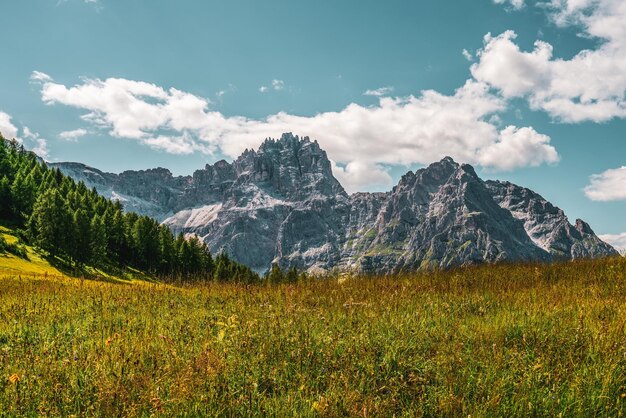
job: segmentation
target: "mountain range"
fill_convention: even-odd
[[[615,249],[598,238],[588,224],[578,218],[572,225],[564,212],[531,190],[508,182],[481,180],[471,165],[457,163],[448,157],[416,171],[406,173],[391,191],[383,193],[357,193],[349,195],[333,175],[328,157],[316,141],[286,133],[279,139],[268,139],[256,150],[247,150],[232,163],[222,160],[196,171],[190,176],[174,176],[165,168],[123,172],[119,174],[106,173],[80,163],[51,163],[65,174],[96,189],[102,195],[122,202],[126,210],[153,216],[177,233],[195,234],[205,241],[213,252],[225,251],[236,260],[262,272],[274,262],[284,267],[291,266],[318,272],[334,269],[368,272],[388,272],[504,261],[546,261],[618,255]]]

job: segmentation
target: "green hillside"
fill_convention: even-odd
[[[5,228],[6,244],[0,243],[1,268],[9,272],[43,272],[56,273],[60,270],[73,276],[104,277],[141,271],[154,279],[174,281],[234,281],[252,283],[260,280],[260,276],[247,267],[233,261],[225,253],[212,255],[205,243],[195,237],[174,236],[170,230],[152,218],[123,211],[122,205],[98,195],[95,189],[90,190],[81,182],[77,183],[56,169],[51,169],[34,154],[25,150],[16,142],[0,138],[0,224],[11,225],[11,233]]]
[[[23,246],[26,252],[26,257],[13,254],[7,251],[0,253],[0,276],[12,276],[51,275],[60,276],[64,274],[39,255],[31,246]],[[0,240],[4,240],[6,243],[15,245],[18,244],[18,239],[12,230],[0,226]]]

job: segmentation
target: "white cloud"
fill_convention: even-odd
[[[505,108],[505,101],[492,94],[485,83],[469,81],[452,95],[444,95],[432,90],[423,91],[418,97],[410,96],[401,98],[381,97],[377,105],[366,107],[352,103],[339,112],[326,112],[311,116],[300,116],[281,112],[260,120],[236,116],[230,117],[209,109],[209,100],[172,88],[167,90],[153,84],[122,79],[111,78],[106,80],[86,79],[81,84],[70,87],[51,81],[42,82],[42,100],[46,103],[72,106],[85,111],[81,117],[97,128],[108,130],[112,136],[134,139],[152,148],[178,154],[197,152],[210,153],[218,150],[231,157],[237,157],[244,149],[257,147],[264,138],[280,136],[285,131],[316,138],[332,159],[346,167],[337,175],[356,187],[365,185],[366,174],[376,177],[367,179],[386,185],[390,179],[381,165],[427,163],[449,156],[461,161],[498,169],[508,169],[557,161],[558,157],[547,136],[539,134],[531,128],[507,127],[501,130],[490,119]],[[508,151],[516,154],[507,157]]]
[[[52,81],[51,77],[48,75],[42,72],[38,71],[33,71],[30,78],[32,82],[45,82]]]
[[[377,189],[390,189],[394,181],[387,170],[377,164],[367,163],[359,161],[355,161],[348,163],[345,167],[341,167],[331,160],[332,170],[333,174],[343,186],[349,194],[357,191],[364,190],[364,188]]]
[[[626,165],[619,168],[607,170],[599,174],[595,174],[590,177],[590,184],[584,188],[585,195],[591,200],[600,201],[605,201],[626,200]]]
[[[622,0],[553,0],[546,5],[554,21],[559,25],[577,25],[582,28],[582,35],[599,39],[603,41],[596,49],[581,51],[570,59],[553,58],[553,46],[543,41],[536,41],[533,51],[522,51],[515,42],[516,34],[512,31],[507,31],[493,38],[489,33],[485,38],[485,45],[477,54],[479,62],[471,66],[471,71],[476,80],[484,82],[499,90],[505,98],[526,97],[531,108],[545,111],[555,118],[565,122],[595,121],[599,122],[626,117],[626,3]]]
[[[49,156],[49,151],[47,145],[47,141],[44,139],[38,137],[34,139],[35,143],[30,149],[40,157],[46,160]]]
[[[43,158],[47,158],[48,154],[47,141],[39,136],[39,134],[31,131],[28,127],[24,126],[22,129],[22,135],[18,135],[19,130],[11,121],[11,116],[4,112],[0,112],[0,132],[5,139],[14,139],[23,144],[26,149],[30,149]]]
[[[549,145],[550,139],[547,135],[539,134],[531,127],[518,128],[514,126],[508,126],[500,132],[498,140],[494,143],[484,148],[479,157],[479,163],[484,166],[489,167],[494,167],[504,170],[511,170],[526,166],[538,166],[545,163],[552,164],[559,162],[559,156],[555,148]]]
[[[94,9],[98,12],[102,10],[102,4],[101,0],[77,0],[77,2],[86,4],[94,6]],[[58,6],[62,5],[71,1],[72,0],[57,0],[56,6]]]
[[[611,245],[622,254],[626,256],[626,231],[625,233],[615,234],[603,234],[599,235],[599,238],[604,241]]]
[[[394,87],[390,86],[385,86],[387,87],[383,87],[376,89],[372,89],[366,90],[363,94],[363,95],[368,96],[372,96],[379,97],[386,96],[393,92],[394,91]]]
[[[27,149],[29,149],[34,152],[40,157],[44,159],[48,158],[49,152],[47,145],[47,139],[41,138],[39,134],[31,131],[28,127],[24,126],[22,130],[22,134],[24,138],[22,141]]]
[[[513,9],[518,10],[524,7],[524,0],[492,0],[497,4],[506,4],[510,5]]]
[[[12,139],[17,138],[18,133],[18,129],[11,121],[11,116],[6,113],[0,111],[0,133],[4,138],[8,139]]]
[[[473,60],[473,55],[467,49],[463,49],[462,52],[462,54],[466,60],[471,61]]]
[[[285,88],[285,84],[283,80],[275,79],[274,78],[271,82],[271,86],[269,87],[264,85],[259,88],[260,93],[265,93],[271,90],[272,89],[276,91],[279,91],[284,89]]]
[[[89,132],[87,130],[80,128],[78,129],[61,132],[58,136],[62,139],[70,141],[74,141],[81,137],[85,136]]]
[[[272,81],[272,88],[275,90],[283,90],[285,86],[285,84],[283,80],[275,79],[273,80]]]

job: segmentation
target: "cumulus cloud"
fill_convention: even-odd
[[[549,145],[550,139],[547,135],[539,134],[531,127],[526,127],[520,128],[513,126],[508,126],[500,132],[497,141],[483,149],[479,157],[479,163],[484,166],[489,167],[494,167],[505,170],[510,170],[526,166],[538,166],[545,163],[551,164],[559,162],[559,156],[555,148]]]
[[[48,75],[42,72],[38,71],[33,71],[30,78],[32,82],[45,82],[52,81],[51,77]]]
[[[510,5],[513,9],[518,10],[524,7],[524,0],[492,0],[497,4],[505,4]]]
[[[88,4],[92,5],[96,7],[96,10],[100,10],[102,6],[101,1],[99,0],[78,0],[86,4]],[[57,2],[57,6],[61,5],[71,0],[58,0]]]
[[[18,127],[13,124],[11,120],[11,116],[4,112],[0,112],[0,132],[5,139],[14,139],[23,144],[25,148],[31,150],[43,158],[48,158],[48,148],[46,139],[40,137],[38,133],[32,131],[26,126],[22,127],[20,136]]]
[[[74,141],[81,137],[85,136],[88,132],[87,130],[80,128],[78,129],[61,132],[58,136],[62,139],[70,141]]]
[[[40,137],[38,133],[32,131],[27,127],[22,128],[22,134],[25,139],[21,139],[21,140],[27,148],[36,153],[40,157],[44,159],[48,158],[49,152],[46,139]]]
[[[336,171],[353,190],[368,186],[370,181],[388,185],[389,177],[382,165],[428,163],[448,155],[461,161],[504,170],[556,161],[558,156],[548,137],[529,128],[507,127],[500,130],[491,118],[506,108],[505,100],[491,93],[487,84],[470,80],[451,95],[445,95],[432,90],[423,91],[419,96],[397,97],[380,97],[377,105],[365,107],[354,103],[337,112],[325,112],[310,116],[299,116],[281,112],[260,120],[237,116],[228,117],[210,109],[208,100],[173,88],[167,89],[149,83],[116,78],[105,79],[84,79],[81,84],[69,87],[51,80],[42,82],[42,100],[49,104],[63,104],[83,110],[82,118],[97,128],[108,130],[112,136],[134,139],[153,148],[176,154],[199,152],[210,154],[218,150],[234,159],[246,148],[256,148],[264,138],[280,136],[284,132],[292,132],[316,138],[332,159],[345,167]],[[516,155],[505,156],[509,151]],[[375,180],[365,174],[376,176]]]
[[[338,166],[335,161],[331,161],[333,175],[337,178],[349,194],[361,190],[365,186],[375,189],[390,189],[394,181],[386,169],[377,164],[367,163],[360,161],[354,161],[349,163],[344,167]]]
[[[476,80],[486,83],[500,91],[505,98],[526,97],[531,108],[545,111],[556,119],[566,122],[577,122],[588,121],[601,122],[616,118],[626,118],[626,8],[626,2],[619,0],[553,0],[546,5],[553,20],[559,25],[576,25],[582,29],[582,35],[603,40],[597,49],[581,51],[570,59],[553,58],[553,46],[544,41],[536,41],[533,50],[523,52],[515,42],[516,34],[512,31],[507,31],[497,36],[486,35],[483,48],[477,53],[478,62],[471,66],[472,74]]]
[[[11,116],[6,113],[0,111],[0,133],[4,138],[8,139],[12,139],[17,138],[18,134],[18,129],[11,121]]]
[[[283,80],[275,79],[274,78],[271,82],[271,86],[265,86],[265,85],[260,87],[259,90],[261,93],[265,93],[272,89],[276,91],[279,91],[284,89],[285,88],[285,84]]]
[[[387,87],[383,87],[376,89],[369,89],[364,92],[363,95],[368,96],[372,96],[379,97],[386,96],[393,92],[394,91],[394,87],[390,86],[385,86]]]
[[[272,88],[275,90],[283,90],[285,86],[285,84],[283,80],[275,79],[273,80],[272,81]]]
[[[471,61],[473,60],[473,55],[467,49],[463,49],[462,52],[462,54],[466,60]]]
[[[607,170],[599,174],[595,174],[590,177],[590,184],[584,188],[585,195],[591,200],[600,201],[605,201],[626,200],[626,166]]]
[[[626,255],[626,231],[625,233],[615,234],[603,234],[599,235],[600,239],[610,244],[622,254]]]

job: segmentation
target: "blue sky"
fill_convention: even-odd
[[[408,169],[415,169],[447,155],[474,165],[482,177],[504,179],[532,188],[566,211],[571,220],[581,217],[612,242],[626,244],[626,200],[626,6],[623,0],[556,0],[540,2],[518,0],[430,1],[277,1],[32,0],[0,4],[3,34],[0,40],[3,62],[0,78],[0,133],[17,137],[52,161],[80,161],[110,172],[164,166],[176,174],[186,174],[222,158],[230,160],[247,147],[256,147],[266,137],[288,131],[318,139],[335,164],[334,172],[348,190],[388,190]]]

